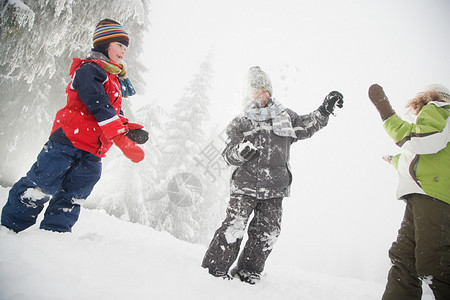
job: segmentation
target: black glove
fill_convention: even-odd
[[[334,112],[335,106],[342,108],[343,106],[343,95],[340,93],[336,91],[331,91],[325,98],[322,105],[319,108],[320,112],[325,116],[328,116]]]
[[[241,161],[248,161],[259,156],[259,150],[249,141],[244,141],[243,143],[239,144],[238,149],[238,154],[240,158]]]
[[[149,133],[146,131],[140,128],[138,129],[129,129],[128,133],[126,133],[126,135],[129,139],[138,144],[143,144],[147,142],[149,138]]]

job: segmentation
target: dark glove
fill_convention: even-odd
[[[138,144],[143,144],[147,142],[149,138],[149,136],[148,132],[142,129],[129,129],[128,133],[126,133],[126,135],[129,139]]]
[[[143,150],[139,147],[125,135],[123,133],[112,138],[113,141],[116,146],[120,148],[124,155],[132,161],[132,162],[137,163],[143,160],[145,155]]]
[[[238,149],[237,149],[240,161],[248,161],[259,156],[259,150],[249,141],[244,141],[244,142],[238,145]]]
[[[342,108],[343,106],[343,95],[339,92],[335,91],[331,91],[325,98],[322,104],[319,108],[319,110],[322,114],[324,116],[328,116],[334,112],[335,106]]]
[[[387,120],[390,117],[395,114],[395,112],[392,107],[390,103],[381,86],[377,84],[374,84],[370,86],[368,94],[370,99],[373,103],[377,109],[383,121]]]
[[[142,125],[135,123],[131,123],[129,122],[124,125],[126,125],[128,129],[128,133],[126,133],[126,135],[129,139],[138,144],[143,144],[147,142],[149,138],[149,136],[148,132],[142,129],[143,127]]]

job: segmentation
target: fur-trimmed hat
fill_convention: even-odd
[[[110,19],[102,19],[97,25],[93,35],[93,47],[95,47],[111,43],[112,42],[119,42],[123,44],[128,47],[129,43],[129,37],[127,33],[123,28],[120,23]]]
[[[268,75],[258,66],[254,66],[249,69],[245,81],[245,88],[248,89],[246,93],[254,95],[252,94],[257,90],[261,88],[264,89],[269,92],[270,96],[272,96],[272,86],[271,81]]]

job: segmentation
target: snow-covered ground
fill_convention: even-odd
[[[177,240],[166,233],[156,231],[148,227],[123,221],[108,215],[102,211],[84,209],[72,233],[62,234],[39,230],[38,226],[34,226],[16,235],[3,227],[0,231],[0,300],[30,300],[43,299],[47,300],[134,299],[245,299],[359,300],[380,299],[384,288],[384,284],[354,279],[336,277],[325,274],[307,272],[297,265],[278,259],[276,264],[268,260],[265,274],[257,285],[252,286],[236,280],[228,281],[210,276],[200,265],[206,247],[191,244]],[[0,189],[1,207],[6,201],[7,189]],[[433,299],[429,292],[423,299]]]

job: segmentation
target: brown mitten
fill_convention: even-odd
[[[395,112],[390,104],[389,100],[385,94],[381,86],[377,84],[374,84],[370,86],[368,94],[370,99],[373,103],[379,112],[382,119],[384,121],[390,117],[395,114]]]

